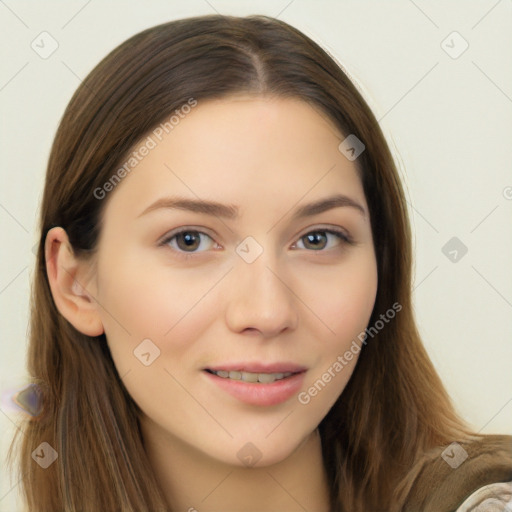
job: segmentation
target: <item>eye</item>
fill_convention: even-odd
[[[192,253],[201,252],[212,248],[215,244],[212,238],[208,235],[206,233],[191,229],[183,229],[183,230],[169,234],[159,245],[167,245],[178,252]],[[203,241],[203,250],[197,250],[201,245]],[[204,242],[209,240],[206,247],[204,247],[205,243]]]
[[[186,258],[190,255],[207,251],[219,247],[209,235],[196,229],[187,228],[169,233],[159,244],[161,246],[168,246],[180,255]],[[308,249],[316,252],[320,252],[340,246],[344,243],[353,243],[351,239],[347,234],[340,230],[331,228],[329,229],[319,229],[311,231],[300,237],[298,241],[292,247],[292,249]]]
[[[331,249],[336,246],[342,245],[344,243],[351,243],[350,238],[342,231],[334,229],[319,229],[310,232],[302,236],[296,244],[294,244],[293,249],[298,245],[297,244],[302,242],[303,247],[298,247],[300,249],[312,249],[315,251],[321,251],[324,249]]]

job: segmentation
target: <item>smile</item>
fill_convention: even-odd
[[[301,390],[307,370],[293,371],[267,372],[260,371],[256,372],[250,372],[243,370],[229,369],[216,369],[204,369],[202,373],[213,386],[234,398],[239,402],[256,406],[274,406],[286,402],[294,396]]]
[[[263,373],[256,373],[244,371],[234,371],[220,370],[216,371],[212,370],[206,370],[222,378],[241,381],[253,383],[269,384],[275,381],[284,379],[293,375],[293,372]]]

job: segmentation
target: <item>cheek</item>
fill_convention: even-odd
[[[154,265],[142,265],[127,258],[123,260],[113,258],[104,262],[98,274],[101,279],[101,292],[99,296],[107,341],[116,368],[132,398],[147,415],[165,420],[164,411],[173,408],[181,410],[182,422],[190,415],[190,421],[200,413],[190,403],[180,386],[183,369],[194,370],[197,366],[198,341],[206,328],[217,316],[215,310],[214,294],[209,292],[222,275],[221,269],[207,273],[195,268],[193,280],[190,273]]]
[[[102,306],[100,311],[111,350],[116,362],[132,363],[133,352],[143,340],[150,339],[162,352],[171,351],[174,356],[182,357],[194,345],[193,340],[198,339],[202,330],[210,323],[215,316],[216,303],[212,303],[213,288],[225,272],[221,269],[210,270],[195,268],[189,272],[155,265],[142,264],[138,259],[125,257],[121,260],[113,257],[105,260],[98,272],[101,285],[98,301]]]
[[[340,350],[356,336],[367,327],[373,308],[377,290],[377,272],[375,260],[372,254],[359,254],[343,264],[334,272],[332,268],[318,269],[306,281],[302,280],[304,287],[302,293],[305,303],[318,318],[319,328],[322,327],[324,334],[323,339],[327,347]]]
[[[309,293],[311,308],[321,320],[315,322],[318,341],[319,339],[318,362],[306,383],[303,401],[299,395],[299,402],[303,404],[311,404],[311,411],[316,410],[318,414],[324,414],[331,407],[345,387],[353,371],[361,350],[364,332],[371,316],[377,291],[377,271],[374,256],[368,253],[340,267],[339,272],[326,271],[324,275],[320,270],[315,277],[315,293]]]

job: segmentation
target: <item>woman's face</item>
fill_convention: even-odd
[[[87,288],[94,295],[115,365],[130,395],[142,410],[144,430],[171,442],[234,465],[270,464],[288,457],[318,425],[348,383],[358,356],[354,343],[369,321],[377,291],[377,271],[367,203],[355,165],[337,148],[344,138],[328,120],[305,102],[293,99],[235,96],[221,100],[201,101],[168,130],[156,130],[135,149],[141,160],[107,197],[93,280]],[[336,196],[346,196],[340,200],[312,207]],[[353,359],[342,357],[352,346]]]

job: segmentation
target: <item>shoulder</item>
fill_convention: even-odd
[[[401,512],[490,512],[508,510],[505,504],[496,509],[497,503],[507,503],[512,498],[512,435],[485,435],[469,440],[456,442],[430,450],[415,466],[408,476],[408,482],[404,488],[406,496],[401,501]],[[512,512],[512,502],[509,507]]]

